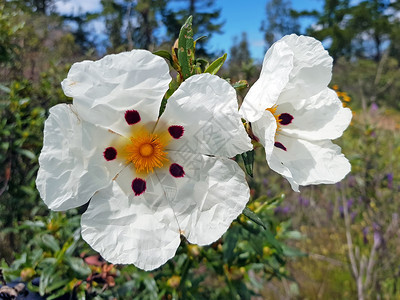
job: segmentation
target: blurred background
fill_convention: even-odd
[[[400,299],[400,242],[399,211],[400,203],[400,1],[306,0],[302,1],[276,0],[219,1],[215,0],[86,0],[1,0],[0,5],[0,280],[1,292],[31,299],[39,295],[48,299]],[[353,121],[341,139],[335,141],[352,164],[352,172],[337,185],[304,187],[300,194],[292,192],[288,183],[268,168],[262,149],[257,149],[253,178],[248,177],[252,196],[248,206],[255,214],[250,219],[242,214],[221,239],[208,247],[191,246],[183,239],[175,258],[154,272],[144,272],[132,266],[114,266],[104,261],[80,238],[79,223],[84,207],[63,213],[51,213],[41,201],[35,186],[38,158],[42,145],[43,124],[50,107],[61,102],[72,102],[62,92],[60,84],[74,62],[137,48],[170,51],[183,23],[189,15],[193,16],[195,38],[207,36],[197,44],[196,55],[210,61],[227,52],[229,57],[219,75],[234,82],[243,79],[252,84],[258,77],[263,57],[269,46],[284,35],[292,33],[310,35],[320,40],[334,59],[333,78],[330,87],[335,89],[344,105],[353,109]],[[246,89],[239,91],[239,99],[246,95]],[[25,286],[14,286],[21,281]]]

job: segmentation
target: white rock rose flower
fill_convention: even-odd
[[[344,108],[335,91],[327,87],[331,79],[332,69],[332,59],[319,41],[314,38],[292,34],[284,37],[273,45],[267,52],[264,59],[260,77],[249,90],[240,109],[242,116],[251,123],[253,132],[265,149],[267,161],[271,169],[284,176],[290,183],[293,190],[299,191],[299,187],[312,184],[335,183],[343,179],[351,168],[350,164],[341,152],[341,148],[330,141],[340,137],[351,121],[352,115],[350,109]]]
[[[169,99],[164,113],[158,118],[161,102],[171,80],[167,63],[161,58],[142,49],[115,55],[109,55],[97,61],[85,61],[74,64],[62,84],[65,94],[73,98],[73,105],[60,104],[50,109],[50,115],[45,123],[43,148],[39,158],[39,169],[36,183],[41,196],[50,209],[60,211],[80,206],[91,200],[81,220],[82,237],[107,260],[113,263],[127,264],[132,263],[145,270],[155,269],[173,257],[180,243],[180,234],[184,235],[189,242],[204,245],[214,242],[227,230],[231,223],[243,210],[249,198],[249,190],[244,173],[231,157],[249,150],[253,147],[240,119],[235,91],[225,80],[210,74],[195,75],[186,80]]]

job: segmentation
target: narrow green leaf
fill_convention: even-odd
[[[80,290],[78,293],[77,298],[79,300],[86,300],[86,295],[84,290]]]
[[[10,93],[11,90],[9,90],[11,89],[1,84],[0,85],[0,90],[6,93]]]
[[[285,238],[295,240],[299,240],[303,238],[303,235],[298,231],[288,231],[283,234],[284,239]]]
[[[164,50],[158,50],[160,51],[153,52],[153,54],[164,58],[168,60],[172,66],[173,64],[173,60],[172,56],[168,51]]]
[[[59,251],[60,249],[60,247],[58,243],[54,237],[54,236],[48,234],[44,234],[41,239],[45,246],[49,248],[55,252]]]
[[[52,277],[55,272],[55,268],[54,265],[43,270],[41,276],[40,275],[39,288],[39,293],[42,297],[43,296],[46,294],[47,288],[50,282]]]
[[[54,293],[52,292],[62,287],[67,285],[70,281],[70,279],[66,279],[56,278],[55,281],[48,285],[46,291],[47,293],[51,293],[52,297],[48,297],[47,300],[51,299],[55,299],[54,295],[62,296],[62,295],[66,294],[66,290],[64,289],[62,289]]]
[[[207,37],[207,36],[201,36],[197,38],[194,42],[194,46],[195,48],[198,41],[208,38]]]
[[[253,173],[254,157],[254,150],[252,150],[241,154],[241,156],[243,160],[246,172],[249,176],[253,177]]]
[[[88,265],[84,263],[84,262],[81,258],[75,257],[67,257],[65,260],[72,270],[78,274],[79,276],[84,277],[88,276],[91,272],[91,271]]]
[[[61,289],[56,292],[52,293],[51,294],[50,296],[46,297],[46,300],[49,300],[58,299],[62,296],[66,296],[67,293],[65,289]],[[62,297],[63,299],[65,298],[63,297]],[[69,299],[71,298],[66,298]]]
[[[204,73],[207,68],[208,68],[209,64],[210,63],[206,60],[201,58],[197,59],[196,60],[196,65],[199,70],[198,74]]]
[[[26,149],[18,149],[15,151],[22,155],[32,160],[35,160],[36,159],[36,155],[31,151]]]
[[[210,64],[208,68],[205,71],[205,73],[209,73],[215,75],[220,69],[224,63],[227,57],[227,56],[226,52],[224,55],[220,57]]]
[[[278,254],[282,254],[283,253],[282,244],[276,239],[274,235],[271,231],[267,229],[268,230],[264,230],[263,233],[268,244],[272,246],[277,252]]]
[[[245,207],[243,211],[243,214],[252,221],[258,225],[264,228],[264,229],[268,229],[267,228],[263,221],[252,211],[247,207]]]
[[[31,228],[29,229],[36,228],[45,228],[46,226],[44,222],[39,220],[40,221],[32,221],[29,220],[25,221],[17,228],[22,229]]]
[[[207,36],[202,36],[198,37],[195,41],[196,44],[198,41],[208,38],[207,37]]]
[[[308,254],[298,249],[287,246],[283,244],[282,245],[283,254],[288,257],[304,257],[308,256]]]
[[[36,286],[31,283],[33,282],[28,282],[27,285],[27,287],[30,292],[34,292],[39,293],[39,287]]]
[[[237,90],[244,89],[242,88],[247,88],[249,86],[247,81],[245,80],[241,80],[236,82],[231,86]]]
[[[166,93],[163,99],[162,100],[159,112],[159,117],[162,115],[166,107],[167,103],[168,100],[171,95],[178,89],[179,85],[179,84],[176,80],[172,80],[169,85],[169,88]]]
[[[12,263],[12,267],[15,269],[19,269],[21,266],[27,262],[27,255],[25,252],[21,254],[21,256]]]
[[[193,39],[192,20],[192,16],[190,16],[182,27],[179,34],[178,43],[178,60],[182,70],[183,81],[192,75],[194,75],[194,43]]]
[[[224,238],[224,242],[222,248],[224,261],[230,263],[234,260],[235,255],[234,251],[239,240],[239,231],[240,227],[238,226],[233,226],[227,233]]]

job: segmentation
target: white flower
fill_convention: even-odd
[[[319,41],[312,38],[293,34],[285,37],[273,44],[266,54],[264,59],[260,77],[251,88],[245,98],[240,110],[243,117],[251,123],[253,132],[265,148],[266,158],[270,168],[287,178],[294,190],[299,192],[299,185],[304,185],[339,182],[350,171],[351,167],[348,161],[341,152],[341,148],[330,141],[340,137],[351,121],[352,115],[350,110],[343,107],[335,92],[327,87],[331,79],[332,67],[332,59]]]
[[[98,61],[86,61],[74,64],[62,85],[67,96],[73,97],[73,105],[59,104],[52,108],[44,130],[44,144],[39,160],[40,166],[36,183],[42,198],[50,209],[60,211],[80,206],[90,200],[89,205],[81,220],[83,238],[107,260],[113,263],[132,263],[145,270],[157,268],[173,256],[180,243],[180,234],[184,235],[189,242],[204,245],[214,242],[226,231],[230,224],[242,211],[249,198],[249,189],[243,172],[237,164],[229,158],[251,149],[251,143],[241,122],[234,89],[225,81],[214,75],[206,74],[193,76],[186,80],[169,99],[164,114],[158,119],[160,104],[171,79],[168,66],[163,59],[144,50],[135,50],[115,55],[109,55]]]

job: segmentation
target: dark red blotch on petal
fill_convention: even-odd
[[[144,193],[146,189],[146,181],[140,178],[135,178],[132,182],[132,189],[134,192],[136,197]]]
[[[287,149],[283,144],[279,142],[275,142],[274,145],[276,147],[281,149],[285,151],[287,151]]]
[[[292,121],[294,118],[291,114],[287,113],[283,113],[279,115],[279,123],[282,125],[289,125]]]
[[[125,113],[125,119],[128,125],[133,125],[141,121],[141,118],[139,112],[135,110],[127,110]]]
[[[179,178],[180,177],[184,177],[185,173],[183,167],[181,165],[174,163],[172,163],[169,169],[170,173],[173,177]]]
[[[173,125],[168,128],[168,131],[170,134],[174,139],[178,139],[182,137],[184,132],[184,127],[182,126],[177,125]]]
[[[103,153],[104,158],[108,161],[114,160],[117,156],[117,150],[113,147],[107,147]]]

